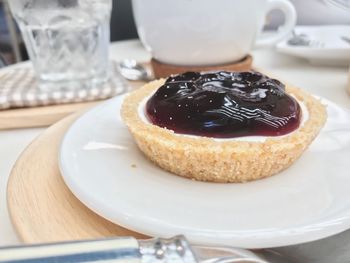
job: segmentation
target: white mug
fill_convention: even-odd
[[[287,0],[132,0],[133,9],[139,36],[144,45],[151,53],[154,58],[164,63],[176,65],[191,66],[219,65],[239,61],[249,54],[254,45],[270,45],[276,43],[292,31],[296,22],[296,12],[292,4]],[[278,32],[268,36],[259,36],[265,23],[268,12],[277,9],[281,10],[285,16],[285,22]]]

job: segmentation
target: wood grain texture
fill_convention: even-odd
[[[7,193],[8,208],[14,226],[20,239],[26,243],[33,243],[50,242],[96,238],[115,236],[133,236],[137,238],[144,238],[145,236],[125,229],[106,220],[94,213],[81,203],[70,191],[65,184],[61,176],[58,166],[58,151],[61,140],[66,131],[79,114],[74,114],[60,121],[46,130],[37,139],[33,141],[21,155],[17,161],[11,173],[8,184]]]
[[[20,128],[24,128],[43,127],[49,126],[53,124],[67,116],[73,113],[79,112],[99,103],[97,100],[93,102],[89,102],[69,104],[56,105],[39,107],[14,109],[4,110],[0,110],[0,130]],[[129,82],[130,86],[130,90],[136,89],[144,84],[144,82]]]
[[[205,66],[186,66],[166,64],[154,59],[151,60],[151,66],[153,70],[155,78],[165,78],[173,74],[181,74],[190,71],[216,71],[220,70],[229,71],[244,71],[251,70],[253,61],[252,55],[245,56],[245,58],[238,62],[230,63],[221,65]]]
[[[31,108],[6,110],[0,111],[0,129],[30,128],[31,127],[43,127],[48,126],[73,113],[83,110],[92,106],[99,102],[88,102],[86,103],[81,103],[60,105],[48,106]]]

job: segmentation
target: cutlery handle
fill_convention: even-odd
[[[54,263],[67,262],[71,263],[90,262],[141,262],[141,255],[139,251],[139,245],[136,239],[130,237],[122,238],[118,238],[99,240],[83,241],[62,243],[42,244],[17,247],[0,248],[0,263]]]

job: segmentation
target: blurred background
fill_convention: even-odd
[[[296,7],[298,14],[298,25],[314,25],[337,24],[350,25],[350,16],[348,12],[327,3],[327,0],[290,0]],[[5,0],[0,0],[0,67],[6,64],[10,64],[28,59],[25,48],[20,35],[12,18]],[[115,41],[136,38],[138,38],[133,17],[131,2],[130,0],[113,0],[113,8],[111,22],[111,41]],[[279,25],[283,23],[283,16],[277,12],[275,13],[271,13],[267,22],[266,29],[271,30],[276,29]]]

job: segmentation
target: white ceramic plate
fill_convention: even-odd
[[[76,121],[65,135],[60,152],[60,167],[65,181],[74,194],[87,206],[100,215],[127,228],[149,235],[163,237],[184,234],[193,242],[208,244],[223,244],[247,248],[259,248],[283,246],[315,240],[335,234],[350,227],[350,112],[345,110],[328,101],[329,118],[325,127],[311,146],[295,164],[284,172],[270,178],[244,184],[220,184],[197,182],[176,176],[162,170],[146,159],[138,149],[127,129],[122,122],[119,113],[122,97],[117,97],[91,110]]]
[[[336,26],[333,25],[329,26],[299,26],[294,29],[297,34],[305,34],[313,41],[319,43],[319,45],[311,46],[295,46],[288,44],[288,38],[277,45],[277,49],[279,52],[298,57],[307,59],[311,63],[317,65],[331,65],[348,66],[350,63],[350,43],[342,39],[343,36],[350,41],[350,26]]]

